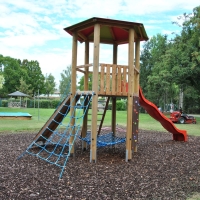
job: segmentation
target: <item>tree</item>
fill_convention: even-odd
[[[200,75],[200,59],[199,55],[200,49],[200,22],[199,18],[200,14],[200,6],[193,9],[193,14],[188,14],[184,13],[182,17],[177,18],[184,22],[180,25],[178,22],[174,22],[183,28],[180,35],[176,35],[172,42],[173,42],[169,53],[169,58],[171,59],[172,67],[171,71],[173,75],[173,79],[179,87],[180,91],[180,96],[184,95],[184,102],[189,104],[189,101],[186,101],[187,97],[188,96],[192,97],[188,91],[188,88],[192,89],[197,92],[196,94],[200,101],[199,93],[200,95],[200,87],[199,89],[200,81],[199,79]],[[196,105],[185,105],[183,109]],[[192,98],[196,99],[193,94]],[[181,101],[179,104],[181,105]],[[200,107],[200,102],[199,105]]]
[[[19,87],[20,83],[20,80],[22,76],[25,80],[28,76],[26,70],[22,69],[20,66],[19,60],[9,57],[4,57],[4,59],[2,63],[4,67],[3,73],[4,79],[4,83],[3,88],[5,93],[10,93],[18,89],[16,88]]]
[[[41,93],[45,93],[45,89],[44,85],[45,83],[45,79],[44,75],[43,75],[38,61],[29,61],[25,59],[25,60],[22,61],[21,66],[22,69],[26,70],[28,76],[29,77],[24,79],[28,85],[31,85],[32,92],[33,90],[32,97],[38,90],[39,88],[40,92]]]
[[[70,87],[71,83],[71,66],[68,66],[61,74],[61,78],[59,87],[60,93],[61,95],[65,95],[69,93],[71,89]]]
[[[141,59],[141,71],[140,84],[143,90],[146,97],[156,104],[165,104],[164,101],[165,98],[164,95],[167,90],[169,90],[169,85],[170,87],[169,80],[171,75],[168,72],[168,67],[164,65],[163,60],[163,56],[166,52],[168,48],[168,44],[167,37],[166,35],[156,34],[158,35],[154,36],[145,44],[144,49],[142,52]]]
[[[84,89],[84,76],[82,76],[79,81],[78,84],[80,85],[78,86],[79,90],[83,91]],[[91,90],[92,90],[92,74],[90,73],[88,77],[88,89]]]
[[[2,89],[4,81],[4,79],[3,75],[0,74],[0,89]]]
[[[50,74],[46,77],[45,82],[45,93],[48,97],[49,99],[49,95],[54,93],[56,84],[55,81],[55,79],[53,75]]]
[[[19,91],[29,95],[32,95],[32,89],[30,89],[31,87],[30,83],[29,85],[27,84],[26,83],[23,79],[23,76],[20,80],[20,86],[16,88],[18,89],[16,90],[20,90]]]

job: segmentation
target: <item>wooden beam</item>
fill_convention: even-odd
[[[92,120],[91,137],[90,156],[90,162],[96,162],[97,140],[97,115],[98,97],[98,81],[99,63],[99,59],[100,41],[100,24],[95,24],[94,27],[94,42],[93,61],[93,81],[92,90],[97,94],[93,96],[92,103]]]
[[[88,110],[89,109],[85,110],[82,112],[86,112],[83,119],[82,133],[82,137],[86,137],[87,132],[88,120]],[[89,75],[89,66],[87,66],[85,67],[84,82],[84,89],[85,91],[89,90],[89,85],[88,81]],[[85,41],[85,64],[86,66],[89,62],[89,42],[87,41]],[[87,144],[85,141],[82,141],[82,149],[85,150],[86,150]],[[84,102],[84,105],[85,107],[88,103],[89,99],[87,97]]]
[[[75,70],[78,71],[84,74],[87,73],[83,70],[77,69]]]
[[[99,121],[101,121],[99,125],[98,134],[99,135],[101,131],[101,130],[104,120],[108,106],[110,98],[111,97],[107,97],[106,105],[105,105],[104,109],[101,120]]]
[[[70,114],[72,118],[71,121],[71,127],[73,127],[75,123],[75,118],[73,117],[75,114],[74,105],[75,107],[75,101],[72,101],[74,99],[76,91],[76,74],[77,58],[77,33],[73,33],[72,42],[72,57],[71,74],[71,100],[70,99],[71,105],[70,110]],[[74,138],[74,136],[71,136],[69,142],[70,146],[73,142]],[[74,154],[74,144],[73,146],[70,153],[73,154]],[[72,128],[72,135],[75,135],[75,130],[76,129]]]
[[[114,64],[112,68],[112,91],[116,91],[116,70],[117,60],[118,50],[118,46],[119,45],[115,44],[113,46],[113,64]],[[112,131],[115,136],[116,134],[116,97],[113,97],[112,100],[112,123],[111,121]]]
[[[134,94],[133,101],[133,117],[132,122],[133,120],[132,135],[132,139],[133,137],[132,144],[132,148],[134,152],[137,152],[138,137],[139,129],[139,73],[135,72],[134,75],[134,87],[133,96]],[[135,68],[138,72],[140,69],[140,42],[138,39],[135,44],[136,51],[135,52]]]
[[[137,96],[139,96],[139,79],[140,63],[140,42],[138,39],[136,42],[135,49],[136,47],[135,56],[135,66],[134,70],[136,71],[135,76],[135,82],[134,93],[137,93]]]
[[[82,68],[89,67],[93,66],[93,63],[89,63],[91,64],[86,64],[77,66],[76,68]]]
[[[87,41],[87,37],[80,32],[78,34],[79,38],[80,37],[85,41]]]
[[[129,43],[128,60],[128,64],[129,68],[128,73],[128,99],[127,116],[127,125],[126,142],[126,161],[132,159],[132,116],[133,98],[134,80],[134,29],[130,29],[129,32]]]

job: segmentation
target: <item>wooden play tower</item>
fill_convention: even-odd
[[[93,18],[86,20],[66,28],[64,30],[72,36],[72,61],[71,65],[72,69],[71,74],[71,99],[73,99],[77,92],[76,83],[77,72],[82,72],[84,75],[84,91],[80,92],[94,92],[95,94],[92,99],[92,118],[90,154],[90,162],[96,162],[97,158],[96,154],[97,152],[97,127],[98,98],[99,96],[112,98],[112,131],[115,135],[116,129],[116,97],[127,97],[127,120],[126,143],[126,161],[132,159],[132,151],[137,152],[139,107],[139,83],[140,61],[140,41],[144,41],[149,40],[143,24],[139,23],[93,17]],[[100,44],[106,44],[113,45],[113,62],[108,64],[101,63],[99,59],[100,55]],[[118,51],[118,44],[128,44],[128,53],[127,57],[128,65],[117,65]],[[82,66],[77,66],[78,42],[85,43],[85,60]],[[83,121],[82,136],[85,136],[87,132],[88,117],[86,114]],[[89,63],[90,52],[89,47],[90,42],[94,43],[93,48],[93,63]],[[89,73],[92,73],[92,91],[88,91],[88,81]],[[70,153],[74,154],[74,148]],[[73,113],[73,108],[72,106],[71,113]],[[73,120],[71,126],[74,122]]]

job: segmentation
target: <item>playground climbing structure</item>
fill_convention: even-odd
[[[92,90],[95,94],[92,99],[92,118],[91,125],[92,123],[90,138],[90,162],[96,162],[97,158],[98,134],[98,122],[97,118],[98,114],[98,97],[102,97],[109,98],[112,103],[112,113],[111,126],[114,137],[116,133],[116,97],[123,97],[127,98],[127,117],[126,144],[126,161],[132,159],[132,150],[137,151],[138,126],[139,98],[139,72],[140,68],[139,64],[140,56],[140,41],[148,40],[148,37],[144,28],[143,24],[139,23],[107,19],[95,17],[63,29],[72,36],[72,80],[71,90],[72,96],[76,93],[76,76],[78,71],[84,74],[84,91],[89,91],[89,74],[92,74]],[[112,63],[104,63],[100,62],[100,44],[107,44],[113,46]],[[128,52],[126,57],[128,65],[118,65],[118,46],[122,44],[128,44],[127,48]],[[84,55],[84,64],[77,66],[78,53],[78,41],[85,44]],[[88,115],[85,115],[82,131],[82,136],[83,138],[87,136],[88,119]],[[93,42],[93,62],[89,62],[90,54],[90,42]]]
[[[61,176],[69,156],[75,154],[75,148],[74,141],[78,135],[83,141],[82,146],[84,150],[89,143],[90,149],[90,162],[97,162],[97,147],[109,145],[114,145],[118,143],[125,142],[126,147],[125,160],[127,161],[132,159],[132,152],[137,152],[139,117],[139,102],[141,101],[146,109],[152,110],[152,106],[139,96],[140,54],[140,42],[148,40],[148,36],[142,23],[131,22],[93,17],[92,18],[63,29],[72,36],[72,51],[71,74],[71,92],[69,96],[65,98],[59,107],[35,137],[33,141],[25,152],[34,155],[43,159],[62,168]],[[116,137],[116,100],[119,96],[127,99],[127,126],[125,137],[121,138]],[[100,62],[100,44],[107,44],[113,47],[111,63],[106,63]],[[109,101],[112,103],[111,116],[111,132],[106,135],[101,135],[100,132],[103,127],[103,123]],[[123,44],[127,44],[127,54],[125,53],[123,58],[128,65],[118,64],[118,47]],[[98,97],[103,97],[107,99],[106,105],[98,125]],[[81,65],[77,65],[78,55],[78,42],[85,43],[84,56],[84,63]],[[77,72],[84,74],[84,91],[77,92]],[[91,130],[88,130],[89,113],[88,109],[91,102]],[[81,97],[85,98],[80,107],[77,107],[77,102]],[[92,88],[90,92],[89,88],[89,78],[92,77]],[[90,54],[90,43],[93,43],[92,49],[93,55]],[[48,145],[53,145],[53,150],[47,150]],[[182,140],[181,134],[176,134],[180,136],[173,139]],[[36,153],[34,150],[34,145],[39,149]],[[92,56],[93,62],[89,61]],[[57,154],[58,147],[60,150]],[[63,162],[60,164],[61,158]],[[42,153],[47,154],[42,156]]]

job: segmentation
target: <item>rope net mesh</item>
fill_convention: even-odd
[[[26,153],[37,157],[47,162],[55,165],[61,168],[60,177],[61,179],[65,167],[69,157],[77,135],[78,135],[82,126],[83,118],[85,115],[92,99],[93,94],[80,94],[75,96],[69,104],[65,103],[61,104],[54,113],[56,112],[55,116],[52,119],[50,118],[48,123],[45,124],[43,132],[30,144],[23,154],[18,157],[20,158]],[[79,104],[76,102],[83,97],[84,100]],[[50,127],[57,127],[55,129]],[[70,114],[67,113],[71,110]]]
[[[111,128],[109,127],[104,127],[103,129],[102,127],[102,131],[105,132],[101,135],[97,135],[97,147],[111,146],[114,145],[121,143],[123,143],[127,140],[126,139],[125,137],[120,137],[113,134],[115,133],[111,132]],[[91,131],[87,131],[87,133],[86,137],[81,137],[79,136],[80,139],[86,142],[89,146],[91,142]],[[116,131],[123,133],[125,132],[124,129],[120,128],[121,127],[116,127]]]

